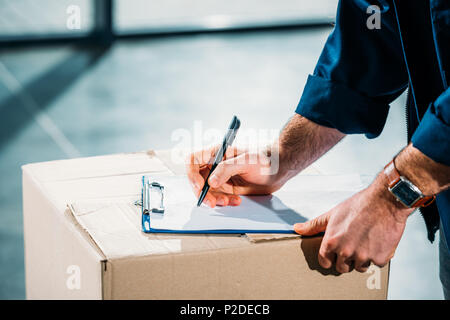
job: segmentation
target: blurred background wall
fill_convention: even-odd
[[[25,299],[21,190],[21,165],[32,162],[141,150],[171,148],[176,144],[171,135],[178,128],[192,129],[196,121],[202,121],[203,128],[225,128],[232,114],[238,114],[247,128],[280,129],[294,111],[307,77],[313,70],[324,43],[332,28],[337,0],[97,0],[0,0],[0,299]],[[438,278],[437,246],[426,241],[425,227],[419,215],[415,214],[411,218],[392,264],[390,278],[389,298],[443,298]],[[407,142],[404,118],[404,95],[392,105],[384,133],[371,141],[361,136],[349,136],[316,164],[322,173],[358,173],[373,175]]]

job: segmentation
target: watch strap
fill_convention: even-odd
[[[392,160],[385,166],[384,170],[384,174],[387,176],[388,180],[388,184],[389,188],[391,188],[395,186],[400,180],[400,175],[398,171],[397,171],[395,167],[394,160]]]

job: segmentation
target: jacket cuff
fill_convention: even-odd
[[[450,166],[450,126],[442,120],[436,112],[435,105],[431,104],[420,122],[419,126],[414,133],[411,140],[414,147],[418,149],[427,156],[437,162],[445,165]]]
[[[334,128],[346,134],[363,133],[369,138],[374,138],[378,136],[383,129],[389,110],[389,105],[375,102],[374,100],[351,89],[342,84],[331,81],[316,75],[310,75],[305,86],[302,96],[296,110],[297,113],[318,124],[328,127]]]

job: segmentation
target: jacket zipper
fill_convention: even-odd
[[[406,97],[405,112],[406,128],[407,140],[407,144],[409,143],[410,127],[409,113],[410,95],[410,89],[409,84],[406,89]]]

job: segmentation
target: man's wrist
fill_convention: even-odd
[[[389,181],[387,176],[382,171],[368,188],[372,190],[378,199],[384,203],[389,211],[394,214],[396,218],[405,219],[414,211],[414,208],[409,208],[404,205],[398,201],[395,197],[389,190]]]
[[[450,175],[450,171],[449,167],[435,162],[431,159],[427,157],[411,144],[396,156],[395,165],[398,171],[416,186],[425,195],[433,195],[438,193],[447,188],[449,183],[448,178]]]
[[[270,160],[270,165],[272,169],[273,181],[277,184],[281,186],[300,171],[295,169],[295,164],[292,163],[292,155],[284,150],[282,151],[278,143],[274,143],[265,153]]]
[[[279,173],[280,179],[287,180],[296,175],[315,161],[340,141],[346,135],[335,129],[322,126],[296,113],[288,122],[280,133],[280,137],[275,146],[278,152],[279,160]]]

